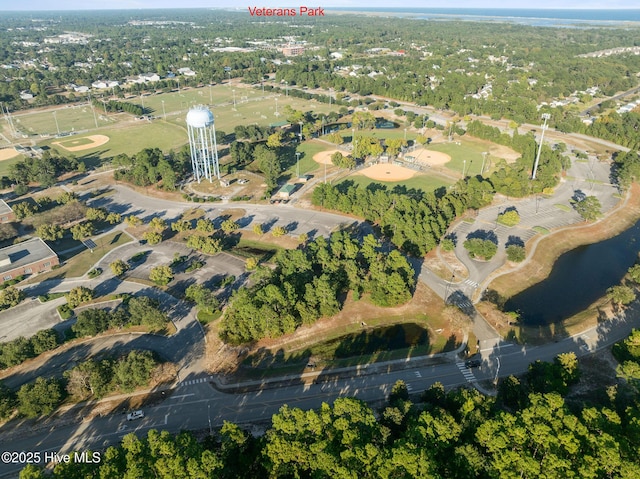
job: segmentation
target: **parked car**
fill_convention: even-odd
[[[127,414],[127,420],[130,421],[140,419],[144,417],[144,412],[141,410],[137,410]]]

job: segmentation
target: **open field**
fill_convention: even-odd
[[[98,130],[95,132],[107,136],[108,134],[109,142],[101,146],[92,146],[88,149],[82,150],[82,154],[77,154],[78,158],[84,160],[90,167],[106,161],[121,153],[134,154],[145,148],[159,148],[163,151],[175,150],[181,148],[186,142],[187,136],[186,129],[173,124],[160,121],[149,122],[145,121],[139,121],[126,124],[120,124],[111,128]],[[67,149],[55,144],[60,139],[44,141],[44,144],[56,149],[62,155],[68,155]]]
[[[64,132],[81,131],[96,128],[96,120],[98,127],[107,126],[118,121],[118,116],[110,114],[108,116],[98,109],[95,110],[95,120],[92,109],[87,103],[67,106],[53,109],[39,109],[13,115],[17,128],[26,134],[35,135],[54,135],[60,132]]]

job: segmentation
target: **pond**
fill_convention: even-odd
[[[561,321],[584,310],[599,298],[605,295],[608,288],[618,284],[629,268],[636,262],[640,248],[640,221],[619,235],[601,242],[582,246],[561,255],[555,263],[552,271],[548,278],[509,299],[504,306],[504,311],[516,311],[520,313],[520,320],[524,325],[537,326]]]

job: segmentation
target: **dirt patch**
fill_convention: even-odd
[[[362,174],[374,180],[394,182],[395,181],[401,181],[409,179],[416,175],[418,173],[414,170],[393,164],[379,163],[380,164],[373,165],[361,171]]]
[[[10,148],[6,148],[0,149],[0,161],[4,161],[15,157],[19,155],[20,153],[12,147]]]
[[[68,151],[81,151],[95,148],[101,146],[105,144],[109,141],[109,137],[105,135],[90,135],[90,136],[78,138],[69,139],[61,141],[53,142],[52,144],[59,146],[63,148]],[[68,146],[73,144],[74,141],[80,142],[84,142],[86,139],[91,141],[88,143],[80,144],[76,146]]]
[[[416,162],[427,165],[432,166],[442,166],[451,161],[451,157],[447,154],[438,151],[430,150],[423,148],[418,148],[412,152],[409,156],[413,156]]]
[[[332,165],[331,157],[334,153],[339,152],[344,155],[344,151],[343,153],[342,151],[336,149],[325,151],[317,153],[313,156],[313,160],[317,162],[317,163],[324,164]]]

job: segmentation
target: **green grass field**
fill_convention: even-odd
[[[431,191],[442,186],[446,187],[452,184],[452,182],[447,182],[444,178],[431,176],[427,174],[415,176],[407,180],[398,182],[390,182],[371,179],[363,175],[358,174],[354,174],[341,181],[352,181],[356,184],[365,187],[372,183],[379,183],[385,185],[390,189],[396,186],[401,185],[410,188],[420,189],[424,191]]]
[[[91,133],[104,134],[110,137],[110,142],[95,148],[73,152],[76,157],[86,162],[88,166],[95,166],[121,153],[134,154],[145,148],[158,148],[166,152],[179,149],[186,143],[187,136],[186,129],[174,124],[158,121],[151,122],[141,121],[130,124],[127,128],[98,129]],[[58,139],[50,139],[43,143],[58,151],[62,155],[68,155],[72,153],[52,143]]]
[[[13,116],[18,128],[27,134],[35,135],[46,134],[57,134],[58,130],[61,132],[67,132],[78,131],[96,128],[96,120],[99,128],[117,122],[117,117],[106,116],[98,109],[95,110],[95,119],[91,108],[85,102],[84,104],[65,107],[44,111],[38,110],[15,115]]]
[[[452,143],[435,144],[428,147],[429,150],[438,151],[449,155],[452,160],[444,165],[449,169],[462,173],[464,167],[466,176],[474,176],[479,174],[482,167],[482,151],[485,151],[482,146],[467,142],[462,139],[458,139],[459,145],[454,142]],[[486,175],[486,167],[485,172]]]
[[[313,156],[317,153],[331,149],[332,146],[312,141],[309,142],[304,142],[298,146],[297,151],[301,153],[299,163],[299,171],[301,175],[318,170],[324,166],[313,160]],[[285,174],[288,173],[295,176],[296,170],[295,162],[290,168],[285,171]]]
[[[7,160],[1,161],[0,162],[0,177],[3,176],[7,176],[12,165],[24,160],[26,157],[23,155],[19,155],[15,157]]]

